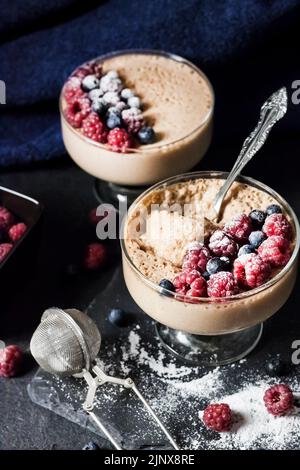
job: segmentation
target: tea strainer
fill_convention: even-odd
[[[83,408],[117,450],[123,450],[108,430],[94,412],[94,405],[97,388],[107,383],[125,387],[134,392],[161,429],[173,447],[178,451],[179,448],[163,424],[140,392],[131,378],[122,379],[106,375],[100,366],[98,355],[101,343],[101,335],[96,325],[88,315],[76,309],[63,310],[55,307],[46,310],[42,316],[40,324],[37,328],[32,337],[30,345],[31,353],[41,368],[50,373],[62,377],[67,377],[71,376],[84,378],[88,385],[88,391]]]

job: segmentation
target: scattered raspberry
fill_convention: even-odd
[[[5,377],[7,378],[15,376],[19,372],[21,364],[23,359],[23,355],[22,351],[18,346],[14,345],[10,345],[3,349],[0,349],[0,377]]]
[[[87,117],[91,110],[90,106],[90,102],[88,98],[76,98],[70,103],[69,103],[64,112],[65,117],[66,119],[72,127],[77,128],[81,127],[83,120]]]
[[[3,243],[1,244],[0,245],[0,263],[4,260],[13,247],[14,246],[10,243]]]
[[[100,268],[105,264],[107,257],[107,253],[105,248],[104,245],[98,242],[95,242],[90,244],[86,247],[83,260],[83,264],[86,269],[91,270],[96,270]]]
[[[145,125],[145,121],[144,120],[143,115],[140,109],[134,107],[132,108],[126,109],[122,111],[121,115],[123,120],[127,127],[129,133],[134,134],[138,133],[143,126]]]
[[[211,404],[206,407],[203,413],[203,421],[205,426],[215,431],[220,432],[229,431],[231,426],[232,418],[232,413],[230,408],[228,404],[220,403],[222,404]]]
[[[27,229],[27,227],[25,223],[19,223],[14,225],[9,229],[9,230],[8,234],[11,241],[15,242],[17,241],[23,236]]]
[[[195,268],[191,270],[182,272],[176,276],[173,282],[175,289],[176,293],[189,296],[196,297],[206,297],[207,293],[207,284],[205,280]]]
[[[2,206],[0,206],[0,228],[3,229],[8,230],[14,223],[15,219],[13,214],[4,207]]]
[[[232,237],[233,237],[235,241],[239,243],[243,243],[247,242],[249,236],[252,230],[252,224],[251,219],[248,215],[244,214],[239,214],[233,218],[233,219],[226,223],[224,227],[224,231]]]
[[[273,236],[281,236],[285,238],[290,239],[292,234],[292,229],[291,225],[284,214],[279,214],[275,213],[267,217],[263,226],[263,231],[268,237]]]
[[[284,384],[278,384],[269,388],[265,393],[263,399],[268,412],[275,416],[282,416],[284,415],[293,409],[293,394],[289,386]]]
[[[186,253],[184,257],[182,267],[183,271],[189,271],[193,269],[196,269],[202,273],[206,271],[206,266],[208,261],[211,257],[209,250],[201,243],[196,242],[189,245]]]
[[[236,242],[229,236],[221,230],[217,230],[211,235],[209,242],[209,247],[212,252],[217,256],[224,256],[235,257],[238,250],[238,246]]]
[[[259,255],[253,253],[251,254],[246,254],[241,256],[234,261],[233,274],[236,280],[241,286],[253,288],[258,287],[264,283],[270,278],[271,274],[271,267],[269,263],[263,260]]]
[[[63,90],[63,94],[65,99],[68,104],[72,104],[73,103],[75,99],[79,99],[84,97],[85,95],[84,91],[81,88],[81,80],[77,77],[73,76],[68,79],[68,80],[65,84]]]
[[[127,133],[125,129],[122,129],[117,127],[109,131],[107,140],[113,151],[125,153],[128,148],[132,147],[133,143],[131,138],[129,134]]]
[[[209,297],[228,297],[234,295],[238,293],[238,289],[235,278],[232,273],[223,271],[215,274],[211,275],[209,280],[207,283],[208,289],[207,287],[207,292]]]
[[[284,238],[280,236],[271,236],[261,244],[258,249],[258,253],[263,260],[270,263],[273,267],[280,267],[285,266],[288,262],[291,255],[290,250],[290,246],[289,241]]]
[[[82,131],[85,136],[97,142],[104,143],[108,142],[107,141],[107,136],[108,132],[106,127],[100,119],[97,113],[93,112],[91,112],[82,122]]]

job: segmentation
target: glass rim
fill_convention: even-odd
[[[213,115],[215,103],[215,96],[213,86],[205,73],[198,67],[190,61],[176,54],[164,51],[152,49],[126,49],[122,50],[118,50],[103,54],[79,65],[74,69],[68,77],[69,78],[74,74],[77,69],[83,66],[88,62],[99,61],[115,57],[120,55],[139,54],[159,55],[187,65],[197,72],[205,81],[211,94],[212,102],[210,107],[199,125],[183,137],[181,137],[171,142],[159,145],[151,144],[151,147],[147,146],[142,146],[138,148],[128,148],[126,153],[141,153],[139,154],[155,152],[162,149],[166,149],[179,143],[186,139],[188,139],[198,132],[210,119]],[[93,141],[93,140],[83,135],[79,130],[72,127],[65,118],[62,105],[63,99],[63,90],[67,79],[61,89],[59,100],[59,109],[62,120],[67,127],[82,140],[96,147],[110,151],[115,154],[117,153],[112,151],[111,150],[108,145]]]
[[[224,179],[228,176],[229,172],[219,171],[199,171],[195,172],[190,172],[175,176],[170,177],[152,186],[142,193],[133,203],[130,207],[127,214],[122,221],[120,243],[122,251],[130,265],[138,276],[142,279],[142,281],[159,294],[164,294],[170,298],[187,303],[192,303],[196,305],[201,303],[222,302],[232,302],[236,300],[243,300],[255,295],[266,290],[275,284],[286,275],[296,260],[299,252],[300,244],[300,228],[298,219],[294,211],[286,200],[277,192],[265,184],[251,177],[240,175],[236,181],[240,181],[255,187],[269,194],[281,204],[292,219],[295,230],[295,246],[289,262],[272,278],[269,281],[254,289],[227,297],[201,297],[197,298],[176,293],[161,287],[146,277],[135,265],[130,257],[126,247],[124,233],[125,228],[128,218],[132,212],[142,200],[152,191],[177,182],[183,182],[192,179],[203,178],[207,177],[211,178],[216,177],[221,180],[224,175]]]

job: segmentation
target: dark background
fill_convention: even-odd
[[[12,293],[8,304],[1,307],[0,338],[8,343],[14,342],[28,348],[29,339],[43,310],[52,305],[85,307],[111,275],[120,258],[116,246],[112,251],[111,268],[96,277],[83,276],[75,280],[66,280],[63,273],[66,265],[77,257],[84,244],[91,236],[87,226],[87,213],[96,203],[92,191],[92,178],[73,165],[65,154],[60,134],[57,100],[60,88],[68,74],[80,63],[90,58],[112,50],[139,47],[161,49],[176,53],[193,61],[208,74],[216,92],[215,129],[213,143],[199,169],[229,170],[238,154],[242,142],[256,122],[260,105],[276,89],[285,84],[291,98],[293,80],[300,79],[299,60],[299,30],[300,6],[298,1],[225,1],[176,0],[83,2],[72,0],[51,1],[5,2],[0,2],[0,79],[5,80],[7,88],[7,105],[0,105],[0,184],[32,196],[45,204],[45,214],[36,275],[24,281],[23,285]],[[20,449],[81,448],[86,441],[96,437],[82,432],[79,428],[52,414],[31,404],[27,395],[26,386],[35,371],[30,361],[23,377],[0,381],[0,449]],[[282,194],[300,216],[299,183],[299,107],[289,100],[288,114],[273,130],[269,141],[246,169],[245,174],[261,180]],[[263,340],[272,351],[287,354],[291,339],[299,338],[299,296],[297,287],[283,311],[267,323],[267,331]],[[253,361],[260,362],[260,348],[251,355]]]

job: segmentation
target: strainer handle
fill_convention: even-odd
[[[118,444],[110,433],[107,429],[102,423],[96,414],[92,411],[90,411],[86,410],[89,415],[103,433],[109,440],[117,450],[122,450],[122,449]]]

